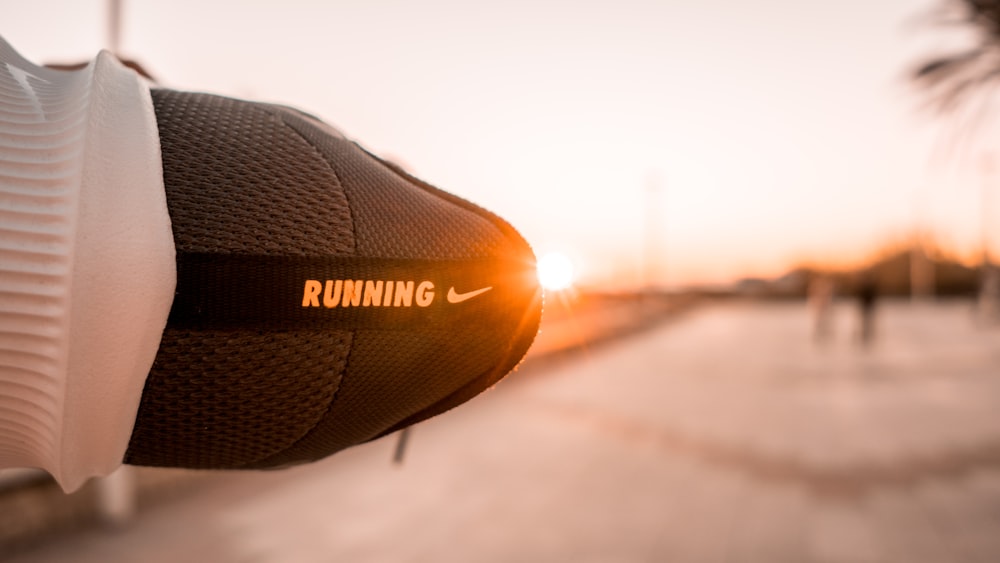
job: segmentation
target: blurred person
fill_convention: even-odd
[[[861,272],[858,277],[856,292],[859,310],[859,342],[864,347],[870,346],[873,342],[875,337],[876,307],[878,296],[878,288],[877,279],[874,272],[869,269]]]
[[[1000,269],[986,262],[983,266],[982,280],[979,295],[978,312],[983,321],[987,323],[997,322],[1000,318]]]
[[[832,318],[833,300],[835,293],[835,285],[830,276],[820,273],[813,273],[808,286],[807,304],[812,318],[812,333],[814,342],[821,343],[829,340],[832,335]]]

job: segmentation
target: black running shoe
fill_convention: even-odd
[[[541,308],[532,252],[522,237],[502,219],[464,200],[430,186],[369,153],[313,117],[288,108],[202,94],[153,89],[152,95],[160,137],[166,194],[177,253],[178,287],[170,317],[145,388],[125,461],[133,464],[212,468],[269,467],[311,461],[415,423],[456,406],[495,384],[521,360],[537,331]]]
[[[79,71],[60,71],[32,65],[0,39],[0,467],[26,466],[47,468],[68,490],[125,463],[196,468],[267,468],[307,462],[403,428],[459,405],[496,383],[519,363],[537,332],[542,304],[530,248],[514,229],[496,215],[427,184],[371,154],[313,116],[285,107],[197,93],[152,89],[105,52]]]

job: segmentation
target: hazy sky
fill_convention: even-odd
[[[282,102],[320,115],[372,150],[399,161],[430,182],[494,210],[511,221],[540,252],[559,248],[577,260],[588,280],[635,279],[643,252],[644,220],[657,217],[655,248],[664,255],[659,270],[669,283],[725,280],[743,274],[773,274],[797,260],[859,259],[887,238],[906,236],[919,216],[951,247],[970,254],[979,243],[979,178],[967,163],[928,159],[940,127],[917,109],[921,100],[904,79],[907,68],[941,42],[937,30],[914,23],[936,0],[907,0],[822,2],[794,0],[584,1],[364,1],[125,1],[122,53],[142,61],[165,85]],[[105,42],[104,1],[0,0],[0,33],[30,60],[65,61],[91,57]],[[658,198],[646,199],[650,183],[662,186]]]

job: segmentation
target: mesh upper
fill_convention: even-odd
[[[526,303],[489,326],[458,326],[445,330],[301,329],[265,326],[226,328],[168,325],[144,391],[125,462],[134,464],[207,468],[270,467],[312,460],[453,407],[496,382],[519,361],[537,329],[540,305]],[[179,263],[191,254],[254,256],[353,257],[459,261],[498,258],[533,261],[529,247],[506,223],[478,207],[429,186],[385,164],[310,117],[287,108],[200,94],[154,89],[153,100],[160,133],[165,189]]]

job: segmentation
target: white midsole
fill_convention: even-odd
[[[175,253],[164,191],[158,133],[148,85],[104,51],[83,69],[70,72],[47,69],[29,63],[0,38],[0,467],[39,467],[51,473],[65,490],[74,490],[90,477],[108,474],[121,464],[134,424],[145,380],[157,352],[176,286]]]

